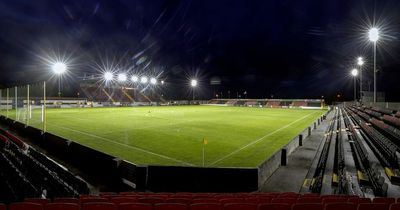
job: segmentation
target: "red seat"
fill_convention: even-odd
[[[80,204],[80,202],[78,198],[72,198],[67,197],[63,198],[54,198],[53,203],[71,203]]]
[[[80,206],[78,204],[72,203],[49,203],[44,206],[44,210],[80,210]]]
[[[258,206],[258,210],[291,210],[291,205],[287,204],[279,203],[273,203],[269,204],[261,204]]]
[[[369,198],[356,198],[352,197],[354,198],[348,198],[347,202],[352,203],[356,205],[360,204],[361,203],[371,203],[371,199]]]
[[[106,198],[98,197],[83,197],[85,198],[80,198],[80,203],[84,204],[85,203],[93,203],[106,202],[110,201]]]
[[[357,210],[357,205],[352,203],[329,203],[325,205],[325,210]]]
[[[152,204],[148,203],[122,203],[120,204],[119,205],[119,210],[153,210],[153,208]]]
[[[6,210],[7,209],[5,204],[1,203],[0,204],[0,210]]]
[[[125,195],[123,196],[128,195],[136,195],[134,196],[140,195],[136,192],[133,192],[129,191],[127,192],[119,192],[119,195]]]
[[[297,204],[293,204],[292,209],[293,210],[323,210],[323,205],[319,203],[295,203]]]
[[[259,200],[259,198],[257,197],[245,197],[243,202],[248,203],[252,203],[256,204],[260,203]]]
[[[21,202],[17,202],[19,203],[13,203],[9,204],[8,209],[9,210],[43,210],[43,206],[41,204],[35,203]]]
[[[301,197],[297,199],[297,203],[322,203],[322,199],[319,197],[315,197],[312,196],[308,197]]]
[[[266,203],[271,203],[272,199],[274,199],[274,197],[270,196],[259,196],[258,198],[258,202],[259,204]]]
[[[375,197],[372,202],[373,203],[384,203],[389,204],[396,203],[396,202],[395,198],[383,197]]]
[[[164,199],[159,197],[142,197],[138,199],[138,202],[141,203],[149,203],[154,204],[159,203],[163,203]]]
[[[304,198],[307,197],[320,197],[320,195],[316,193],[307,193],[300,196]]]
[[[138,198],[134,196],[130,197],[128,196],[126,197],[116,197],[110,198],[110,202],[115,204],[126,203],[136,203],[138,200]]]
[[[82,210],[115,210],[119,209],[116,207],[118,206],[113,203],[101,202],[94,202],[90,203],[91,202],[87,203],[83,203],[82,206]]]
[[[225,204],[224,206],[224,210],[257,210],[257,206],[256,204],[240,203],[232,203],[228,204]]]
[[[400,203],[394,203],[390,205],[390,210],[400,210]]]
[[[158,203],[160,204],[155,204],[154,206],[154,210],[189,210],[188,205],[179,203]]]
[[[102,196],[116,195],[119,195],[115,192],[100,192],[99,195]]]
[[[271,203],[280,203],[292,205],[292,204],[296,203],[297,199],[298,198],[275,198],[271,200]]]
[[[219,203],[219,200],[217,199],[210,198],[206,198],[204,199],[193,199],[192,202],[193,204],[198,203],[198,204],[203,203]]]
[[[287,192],[279,194],[278,193],[277,198],[296,198],[300,197],[300,194],[292,192]]]
[[[40,204],[44,206],[45,204],[50,203],[50,200],[49,199],[35,198],[25,198],[24,201],[25,202],[35,203]]]
[[[389,210],[389,204],[383,203],[360,203],[357,210]]]
[[[232,203],[243,203],[244,199],[242,198],[228,198],[224,199],[220,199],[219,201],[222,205]]]
[[[191,204],[190,207],[191,210],[221,210],[223,209],[221,204],[217,203],[198,203],[194,204]]]
[[[166,203],[175,203],[186,204],[190,204],[192,203],[192,199],[186,198],[168,198],[163,202]]]
[[[347,202],[347,198],[343,197],[326,197],[328,198],[323,198],[322,201],[323,204],[334,203],[345,203]]]

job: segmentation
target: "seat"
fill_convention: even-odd
[[[0,204],[0,210],[6,210],[7,209],[5,204],[1,203]]]
[[[45,204],[50,203],[50,200],[49,199],[37,198],[25,198],[24,201],[25,202],[35,203],[40,204],[44,206]]]
[[[192,200],[192,204],[199,203],[197,204],[204,203],[219,203],[219,200],[217,199],[209,198],[199,199],[197,198]]]
[[[116,197],[110,198],[110,202],[119,205],[117,204],[124,203],[136,203],[138,200],[138,198],[133,196],[132,197],[126,196],[128,197]]]
[[[292,209],[293,210],[323,210],[323,205],[319,203],[295,203],[297,204],[293,204]]]
[[[64,197],[66,198],[54,198],[53,203],[71,203],[80,204],[80,202],[78,198],[70,198]]]
[[[328,198],[323,198],[322,200],[322,204],[335,203],[345,203],[347,202],[347,198],[343,197],[326,197]]]
[[[168,198],[163,202],[166,203],[174,203],[187,204],[187,205],[192,203],[192,199],[187,198],[183,198],[177,197],[175,198]]]
[[[240,203],[229,203],[224,205],[224,210],[257,210],[257,206],[256,204]]]
[[[43,210],[43,206],[41,204],[35,203],[21,202],[17,202],[19,203],[12,203],[8,205],[8,210]]]
[[[357,204],[349,203],[329,203],[325,205],[325,210],[339,210],[337,209],[344,210],[357,210]]]
[[[387,197],[375,197],[372,202],[373,203],[384,203],[389,204],[396,203],[396,199],[395,198]]]
[[[222,205],[232,203],[243,203],[244,199],[242,198],[227,198],[223,199],[220,199],[219,201]]]
[[[371,199],[369,198],[348,198],[347,202],[352,203],[356,205],[360,204],[361,203],[371,203]]]
[[[164,199],[157,197],[142,197],[138,199],[138,202],[141,203],[149,203],[155,205],[153,204],[159,203],[163,203]]]
[[[80,210],[80,206],[78,204],[72,203],[49,203],[44,206],[44,210]]]
[[[292,205],[292,204],[296,203],[297,199],[298,198],[275,198],[271,200],[271,203],[280,203]]]
[[[223,208],[223,206],[221,204],[217,203],[197,203],[195,204],[191,204],[190,206],[190,210],[222,210]]]
[[[291,205],[282,203],[271,203],[269,204],[261,204],[258,206],[258,210],[291,210]]]
[[[287,193],[283,193],[278,195],[277,198],[296,198],[300,197],[300,194],[296,193],[293,193],[289,192]]]
[[[389,204],[383,203],[360,203],[357,210],[389,210]]]
[[[243,202],[247,203],[251,203],[258,204],[259,202],[259,198],[257,197],[247,197],[245,198],[244,198]]]
[[[80,198],[80,202],[81,204],[88,203],[93,203],[106,202],[110,201],[106,198],[98,197],[83,197],[85,198]]]
[[[113,204],[115,203],[99,202],[90,202],[86,203],[82,203],[82,210],[118,210],[117,205]]]
[[[120,203],[118,207],[119,207],[119,210],[153,210],[153,208],[152,204],[148,203]]]
[[[155,210],[187,210],[189,209],[188,205],[179,203],[157,203],[159,204],[155,204],[153,208]]]
[[[319,197],[309,196],[311,197],[301,197],[297,199],[297,203],[322,203],[322,199]]]
[[[400,203],[394,203],[390,205],[390,210],[400,210]]]
[[[307,193],[300,196],[300,197],[304,198],[309,197],[320,197],[320,195],[316,193]]]
[[[259,204],[266,203],[271,203],[272,199],[274,199],[274,197],[272,196],[259,196],[258,198],[258,202]]]

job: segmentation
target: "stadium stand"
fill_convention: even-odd
[[[9,132],[2,129],[0,129],[1,132],[7,136],[1,136],[2,142],[5,142],[0,149],[0,177],[4,180],[0,183],[5,187],[1,189],[2,194],[8,195],[4,198],[4,202],[15,201],[21,201],[25,198],[46,196],[45,197],[49,198],[65,196],[76,196],[80,193],[88,192],[88,188],[86,184],[46,157],[32,148],[27,146],[18,138]],[[43,204],[48,200],[29,199],[25,200],[34,203],[39,203]]]

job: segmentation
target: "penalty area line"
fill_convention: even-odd
[[[212,166],[221,161],[226,159],[248,147],[253,145],[259,142],[265,138],[274,134],[280,131],[289,127],[295,123],[306,118],[311,115],[317,112],[318,111],[315,111],[296,120],[276,130],[261,137],[239,148],[215,161],[208,165],[208,166]]]
[[[85,132],[62,126],[54,125],[53,123],[53,126],[64,129],[74,132],[78,133],[92,137],[105,141],[125,147],[135,150],[152,155],[159,157],[179,163],[190,166],[194,166],[194,165],[168,156],[155,153],[147,150],[129,145],[118,142],[99,136]]]

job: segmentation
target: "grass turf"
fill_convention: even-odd
[[[278,109],[239,107],[193,106],[169,106],[167,107],[143,107],[107,108],[47,109],[47,131],[101,151],[121,158],[137,164],[203,166],[202,154],[204,145],[205,156],[204,166],[215,167],[256,167],[296,136],[326,111],[324,110]],[[41,128],[40,117],[40,110],[35,110],[30,125]],[[207,139],[208,143],[203,145],[203,138]]]

